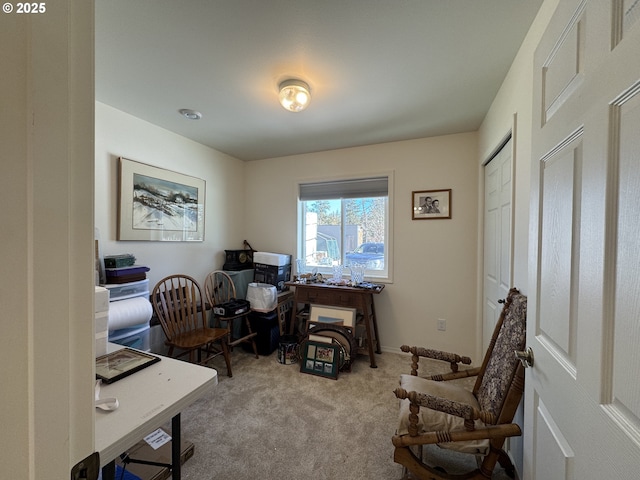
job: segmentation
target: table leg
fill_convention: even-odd
[[[361,301],[362,299],[361,307],[364,317],[365,327],[367,338],[367,346],[368,352],[370,359],[370,368],[377,368],[374,350],[374,343],[377,343],[377,335],[375,331],[372,331],[372,315],[369,309],[368,303],[368,299],[365,295],[361,295]]]
[[[380,354],[382,353],[381,348],[379,337],[377,321],[375,310],[375,306],[373,298],[373,295],[370,295],[371,314],[374,332],[375,333],[376,345],[376,353]]]
[[[172,418],[172,480],[181,480],[181,414],[179,413]]]
[[[297,288],[294,294],[294,302],[292,308],[290,309],[290,313],[289,317],[290,319],[289,330],[289,334],[292,335],[295,333],[295,324],[297,320],[298,297]]]

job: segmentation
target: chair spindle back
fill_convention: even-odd
[[[167,339],[171,340],[182,334],[205,326],[203,314],[199,306],[201,295],[201,290],[196,280],[186,275],[172,275],[164,279],[155,286],[152,296],[154,308]]]

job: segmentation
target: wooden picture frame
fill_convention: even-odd
[[[109,384],[121,379],[160,361],[160,357],[126,347],[96,358],[96,378],[101,380],[105,383]]]
[[[358,352],[358,347],[354,336],[355,328],[328,323],[307,321],[306,329],[305,329],[308,340],[325,343],[330,343],[339,347],[340,351],[340,357],[338,366],[341,371],[347,370],[351,371],[351,366]]]
[[[333,379],[338,379],[340,360],[340,348],[337,344],[308,340],[302,344],[303,348],[301,366],[301,372]]]
[[[203,241],[205,226],[205,180],[120,157],[119,170],[119,192],[117,240],[170,241]]]
[[[336,307],[333,306],[329,307],[321,305],[311,304],[310,307],[309,318],[309,322],[327,323],[331,323],[336,325],[340,325],[353,328],[355,326],[356,316],[356,308]]]
[[[451,219],[451,205],[452,189],[441,189],[439,190],[425,190],[412,192],[412,220],[438,219]]]

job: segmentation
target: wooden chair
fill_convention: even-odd
[[[251,344],[256,358],[259,358],[255,338],[258,333],[252,331],[247,310],[247,312],[227,316],[214,314],[215,322],[215,326],[219,327],[224,323],[230,331],[230,340],[229,345],[233,347],[241,343],[246,342]],[[205,280],[204,287],[206,299],[213,309],[214,308],[236,298],[236,290],[235,285],[231,277],[225,271],[217,270],[208,274]],[[239,321],[244,320],[244,324],[247,330],[243,336],[242,332],[242,325],[234,325]]]
[[[412,353],[411,375],[401,375],[400,386],[394,392],[400,401],[399,426],[391,441],[395,447],[394,462],[404,465],[405,479],[439,480],[466,479],[490,479],[498,461],[512,477],[515,470],[503,448],[506,437],[522,435],[520,427],[512,421],[521,399],[524,386],[524,366],[513,352],[524,350],[526,329],[526,297],[516,289],[511,289],[506,300],[481,367],[459,370],[459,363],[470,364],[471,359],[454,354],[415,347],[401,346],[403,351]],[[448,474],[424,456],[422,446],[430,444],[464,453],[476,455],[479,467],[462,474]],[[452,372],[424,378],[418,376],[419,357],[442,360],[450,363]],[[446,381],[476,376],[475,384],[472,390],[468,390],[459,385]]]
[[[170,275],[161,280],[155,285],[151,297],[154,310],[160,322],[166,337],[165,344],[169,346],[168,356],[172,357],[175,349],[182,350],[176,358],[189,354],[189,361],[194,363],[194,354],[197,354],[197,363],[205,365],[210,359],[222,354],[226,362],[228,377],[232,376],[228,344],[229,330],[222,328],[209,328],[207,324],[205,310],[202,300],[201,288],[195,279],[186,275]],[[219,344],[219,350],[213,346]],[[206,356],[202,358],[203,351]]]

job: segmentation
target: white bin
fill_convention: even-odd
[[[277,306],[277,290],[275,286],[269,284],[252,282],[248,284],[247,293],[247,299],[250,303],[251,309],[258,312],[269,312],[274,310]]]

